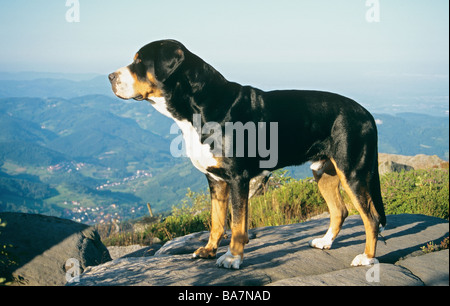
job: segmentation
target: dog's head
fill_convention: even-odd
[[[164,97],[163,84],[180,66],[184,62],[186,49],[181,43],[173,40],[165,40],[153,42],[141,48],[136,54],[132,63],[128,66],[124,67],[109,75],[109,79],[111,83],[114,94],[120,98],[124,99],[147,100],[152,100],[152,98],[157,98]]]

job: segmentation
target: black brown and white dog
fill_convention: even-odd
[[[310,246],[321,249],[329,249],[339,232],[348,212],[340,195],[339,186],[343,187],[362,217],[366,234],[366,243],[364,253],[356,256],[352,262],[354,266],[370,264],[374,262],[378,233],[386,221],[379,183],[377,141],[377,128],[373,117],[367,110],[351,99],[330,92],[297,90],[265,91],[227,81],[217,70],[189,51],[179,42],[172,40],[163,40],[150,43],[137,52],[132,63],[109,75],[113,93],[123,99],[147,100],[162,114],[173,119],[183,132],[187,154],[195,167],[205,174],[209,183],[212,205],[211,213],[212,223],[208,244],[194,252],[194,258],[215,258],[219,244],[223,236],[229,197],[232,204],[231,241],[228,251],[217,260],[217,265],[227,268],[239,268],[243,261],[244,247],[248,240],[248,206],[249,180],[265,171],[312,161],[311,168],[320,191],[327,203],[330,213],[330,226],[324,237],[310,240]],[[276,162],[265,163],[269,154],[256,154],[249,148],[242,154],[216,154],[218,146],[235,146],[240,144],[233,138],[229,143],[226,128],[228,123],[238,123],[249,127],[253,124],[259,128],[263,123],[276,123],[271,129],[269,140],[257,137],[258,149],[273,143],[277,145]],[[213,130],[201,131],[195,127],[197,119],[202,126],[214,121],[215,130],[221,129],[220,142],[207,141]],[[250,136],[250,128],[244,131]]]

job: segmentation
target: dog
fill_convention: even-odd
[[[153,42],[143,47],[135,54],[133,62],[108,76],[114,93],[120,99],[148,100],[160,113],[174,120],[182,131],[186,147],[186,152],[195,167],[206,175],[210,191],[212,206],[211,212],[212,224],[208,243],[194,252],[193,258],[216,258],[217,249],[224,234],[228,202],[231,197],[232,218],[231,225],[232,236],[228,251],[217,260],[217,265],[227,268],[239,269],[244,259],[244,247],[248,242],[248,200],[250,180],[264,172],[288,166],[312,162],[311,168],[321,194],[327,203],[330,213],[330,226],[324,237],[309,240],[310,247],[329,250],[336,238],[348,213],[340,194],[339,185],[343,188],[362,217],[366,236],[365,251],[353,259],[351,266],[369,265],[374,263],[378,234],[387,223],[381,194],[378,167],[377,129],[373,116],[358,103],[346,97],[334,93],[308,90],[295,90],[265,91],[226,80],[223,75],[176,40],[163,40]],[[264,131],[261,127],[271,122],[268,140],[258,134],[257,141],[253,143],[263,152],[268,143],[276,145],[277,152],[271,162],[267,161],[268,154],[255,154],[255,148],[248,148],[234,154],[244,142],[234,139],[234,134],[230,136],[226,129],[230,123],[240,123],[250,142],[255,130]],[[214,133],[220,128],[219,135],[211,141],[212,129],[200,132],[196,125],[205,126],[213,121]]]

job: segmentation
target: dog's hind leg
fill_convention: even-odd
[[[344,221],[348,214],[347,209],[341,197],[339,189],[339,178],[333,165],[330,160],[325,160],[319,170],[313,170],[313,174],[319,188],[319,190],[326,202],[328,206],[330,214],[330,226],[324,237],[314,239],[309,242],[310,246],[321,249],[330,249],[334,240],[338,234]]]
[[[230,186],[226,182],[222,181],[216,181],[208,177],[208,179],[210,190],[212,207],[211,208],[211,230],[209,240],[207,245],[196,250],[193,255],[194,258],[216,258],[216,253],[225,230],[226,216],[230,190]]]
[[[374,263],[377,242],[377,238],[379,231],[380,220],[383,220],[384,214],[382,217],[378,212],[372,198],[369,186],[370,173],[365,173],[355,174],[353,178],[349,178],[349,175],[345,175],[343,171],[339,169],[334,160],[332,160],[342,185],[344,189],[351,199],[353,204],[360,214],[364,224],[366,236],[366,244],[364,253],[356,256],[352,262],[351,266],[370,265]]]

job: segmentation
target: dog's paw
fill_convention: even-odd
[[[207,259],[216,258],[216,249],[212,249],[204,247],[202,247],[198,249],[193,253],[193,257],[194,259],[199,258],[203,258]]]
[[[232,255],[231,251],[228,248],[228,251],[217,260],[216,264],[218,267],[222,267],[230,269],[231,268],[235,269],[239,269],[239,268],[243,261],[241,255]]]
[[[319,238],[313,239],[309,241],[309,245],[314,248],[323,249],[330,249],[333,243],[333,239],[332,230],[333,229],[329,228],[326,234],[321,238]]]
[[[375,263],[375,258],[368,258],[366,254],[358,254],[353,260],[351,264],[351,266],[366,266],[371,265]]]
[[[333,241],[331,241],[328,237],[324,237],[322,238],[318,238],[310,240],[309,243],[310,247],[321,249],[330,249],[332,245]]]

